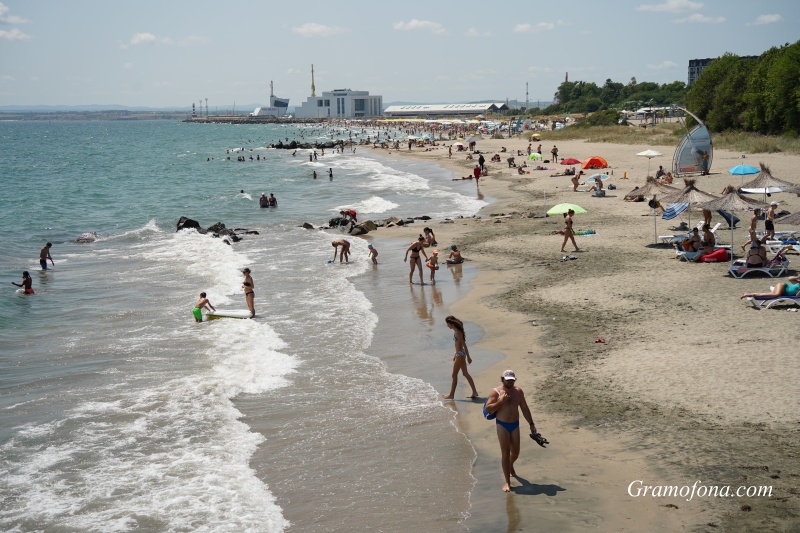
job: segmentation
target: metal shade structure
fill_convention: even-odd
[[[655,157],[659,157],[663,155],[659,152],[649,149],[642,152],[636,154],[637,156],[646,157],[648,158],[648,165],[647,176],[649,176],[650,164],[650,160]]]
[[[702,204],[698,204],[698,207],[712,211],[725,211],[730,213],[735,211],[744,212],[757,208],[764,208],[765,204],[742,196],[737,191],[735,187],[729,185],[723,191],[724,195],[721,197]],[[731,263],[733,262],[734,224],[730,224],[731,238]]]

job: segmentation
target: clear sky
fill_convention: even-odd
[[[274,79],[276,95],[291,98],[290,105],[299,105],[310,93],[310,65],[315,64],[316,93],[343,88],[369,91],[391,101],[435,102],[525,98],[525,82],[529,83],[529,101],[550,100],[568,71],[570,80],[627,82],[631,79],[664,83],[687,79],[688,60],[724,54],[758,55],[771,47],[794,42],[800,37],[800,1],[796,0],[563,0],[559,2],[523,1],[350,1],[160,0],[113,1],[101,0],[2,0],[0,7],[0,105],[61,105],[118,104],[131,106],[184,107],[207,97],[211,111],[238,103],[268,103],[269,82]]]

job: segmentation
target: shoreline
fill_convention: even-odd
[[[641,212],[650,210],[619,201],[635,185],[643,186],[646,162],[633,158],[622,165],[611,163],[618,174],[625,172],[634,179],[613,179],[619,188],[603,200],[572,193],[569,178],[549,178],[550,171],[517,177],[498,165],[481,182],[481,190],[497,200],[480,212],[481,219],[456,219],[453,224],[429,220],[440,242],[457,237],[466,258],[475,261],[479,273],[468,296],[452,305],[458,317],[480,324],[486,334],[476,345],[506,354],[505,359],[473,377],[483,398],[498,382],[497,378],[506,366],[517,371],[539,430],[553,443],[545,451],[522,436],[522,452],[516,469],[531,482],[522,484],[517,496],[539,495],[516,503],[499,491],[502,481],[494,425],[482,418],[479,406],[460,407],[457,422],[480,454],[475,466],[476,484],[469,527],[490,527],[506,520],[509,527],[543,523],[541,517],[556,514],[551,528],[562,530],[604,529],[699,530],[720,525],[736,530],[785,524],[800,506],[785,482],[756,472],[752,463],[768,465],[767,470],[797,471],[796,445],[784,436],[776,450],[766,454],[758,447],[792,426],[784,422],[766,430],[759,419],[753,422],[711,420],[709,412],[694,412],[681,405],[667,406],[634,390],[612,390],[620,384],[615,375],[604,376],[607,384],[593,383],[599,376],[589,366],[625,353],[625,346],[589,345],[575,337],[581,328],[583,337],[611,337],[620,327],[608,328],[602,319],[593,324],[588,308],[564,309],[555,304],[566,280],[552,270],[573,265],[559,263],[558,245],[561,236],[531,237],[526,233],[559,229],[557,218],[537,219],[488,215],[513,211],[534,211],[543,204],[539,194],[547,191],[548,205],[577,198],[581,203],[614,202],[619,209]],[[752,498],[684,501],[677,498],[633,498],[626,493],[628,483],[639,478],[650,484],[678,484],[679,480],[705,479],[708,484],[745,480],[774,485],[781,498],[776,509],[774,500]],[[669,252],[647,244],[651,216],[641,223],[630,214],[614,213],[601,218],[604,236],[578,237],[580,247],[603,248],[630,229],[630,222],[644,226],[632,247],[620,246],[626,254],[642,248],[667,260]],[[385,155],[433,160],[460,175],[475,163],[448,159],[445,147],[436,152],[395,152]],[[579,150],[603,152],[612,147],[633,154],[637,147],[559,141],[563,156]],[[484,140],[478,147],[490,155],[502,144],[514,153],[527,147],[527,141],[518,139]],[[552,307],[527,302],[532,287],[516,291],[514,285],[535,285]],[[769,435],[758,435],[757,442],[741,443],[741,431],[754,428]],[[380,235],[407,236],[416,234],[415,228],[386,228]],[[765,280],[733,283],[736,292],[764,285]],[[685,438],[698,442],[697,450],[672,451]],[[718,173],[706,179],[731,182],[736,179]],[[614,277],[604,261],[599,278]],[[664,427],[677,427],[682,432],[677,438],[674,431],[662,433]],[[718,448],[726,447],[726,461],[719,461]],[[795,156],[783,156],[785,167],[795,163]],[[718,160],[733,159],[733,153],[716,155]],[[574,320],[586,328],[563,327]],[[591,270],[582,269],[578,276],[592,277]],[[591,261],[575,261],[575,266],[589,265]],[[532,248],[525,246],[528,239],[537,241]],[[612,321],[625,320],[624,312]],[[754,317],[746,312],[744,322]],[[520,279],[529,275],[535,282]],[[577,296],[566,292],[567,300]]]

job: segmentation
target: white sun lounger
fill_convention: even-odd
[[[789,260],[785,260],[778,263],[772,263],[765,267],[746,267],[744,259],[740,259],[733,262],[727,271],[734,277],[740,279],[751,273],[758,272],[763,273],[771,277],[780,277],[787,273],[790,262]]]
[[[761,310],[762,309],[769,309],[774,305],[795,305],[800,306],[800,296],[778,296],[776,297],[748,297],[746,298],[754,308]]]
[[[692,235],[692,230],[686,233],[669,235],[658,236],[659,241],[664,244],[672,244],[680,241]],[[701,229],[704,223],[702,221],[696,226],[699,231]]]

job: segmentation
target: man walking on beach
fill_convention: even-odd
[[[556,145],[554,145],[551,151],[552,157],[553,157],[553,161],[554,163],[558,163],[558,149]]]
[[[510,480],[511,476],[517,477],[513,466],[519,455],[520,446],[519,413],[520,409],[525,419],[529,424],[531,434],[537,433],[530,410],[526,402],[522,389],[515,386],[516,376],[512,370],[505,370],[501,377],[502,387],[493,389],[489,396],[486,406],[486,411],[496,415],[496,430],[501,449],[502,461],[502,466],[505,482],[502,491],[511,492]]]
[[[52,266],[54,266],[54,262],[51,256],[50,251],[50,247],[51,249],[53,243],[47,242],[45,246],[40,250],[40,260],[39,260],[42,270],[47,270],[47,259],[50,259]]]

